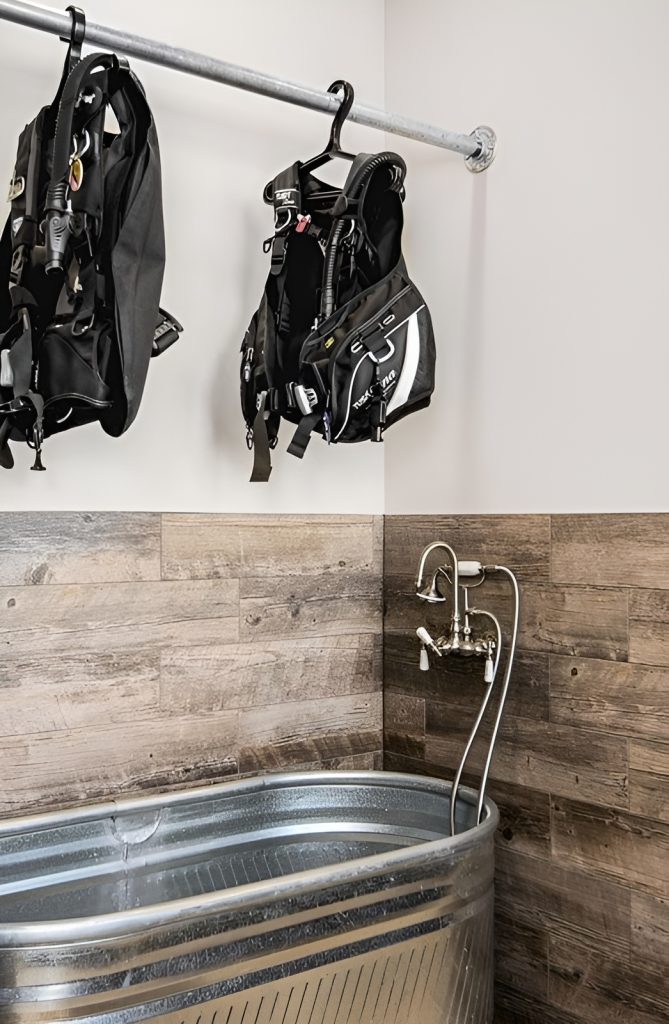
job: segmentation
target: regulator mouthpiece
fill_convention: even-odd
[[[81,217],[73,213],[67,199],[67,184],[62,182],[48,187],[45,206],[46,218],[43,226],[45,238],[46,257],[45,262],[45,273],[50,274],[64,271],[66,263],[68,246],[72,236],[81,233]]]

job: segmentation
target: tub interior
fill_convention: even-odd
[[[433,781],[381,781],[377,780],[303,781],[290,784],[280,779],[253,786],[218,786],[189,798],[140,801],[82,819],[61,814],[48,816],[22,831],[0,829],[0,924],[81,918],[145,907],[258,882],[445,838],[449,835],[450,796],[447,785]],[[475,825],[474,795],[465,789],[458,803],[458,833]]]

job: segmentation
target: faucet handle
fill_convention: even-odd
[[[495,674],[493,659],[493,652],[495,645],[492,640],[488,639],[487,646],[487,651],[484,670],[484,681],[486,684],[490,684],[494,682]]]
[[[423,627],[417,627],[416,634],[423,645],[430,648],[436,653],[440,654],[439,648],[427,630]]]
[[[419,666],[421,671],[425,671],[429,670],[429,666],[428,648],[441,657],[442,653],[439,647],[435,642],[427,630],[423,626],[416,629],[416,634],[421,642],[421,649]]]

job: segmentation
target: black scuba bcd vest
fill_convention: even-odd
[[[326,184],[295,163],[266,186],[264,199],[275,207],[275,233],[265,244],[265,252],[271,252],[271,265],[262,299],[242,342],[241,401],[249,448],[256,449],[251,480],[266,481],[271,471],[270,449],[276,445],[281,418],[298,425],[288,450],[301,459],[314,431],[329,443],[379,441],[388,427],[410,413],[429,404],[434,385],[435,345],[430,315],[423,298],[409,277],[401,250],[405,163],[395,152],[358,155],[341,190]]]
[[[10,468],[14,463],[8,441],[25,441],[36,450],[34,469],[43,469],[40,455],[43,437],[97,420],[109,435],[118,436],[128,428],[138,412],[150,358],[177,340],[182,327],[159,307],[165,258],[160,162],[156,129],[142,86],[124,61],[112,54],[94,53],[77,62],[64,79],[53,103],[42,110],[20,135],[10,194],[11,211],[0,242],[0,465]],[[105,131],[105,118],[110,110],[116,118],[119,133]]]

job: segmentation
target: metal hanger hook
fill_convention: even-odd
[[[341,149],[340,142],[340,135],[342,126],[348,116],[354,101],[354,90],[352,85],[348,82],[344,80],[337,80],[329,86],[327,92],[335,94],[343,90],[343,97],[339,107],[335,114],[332,125],[330,135],[329,148],[335,152]]]

